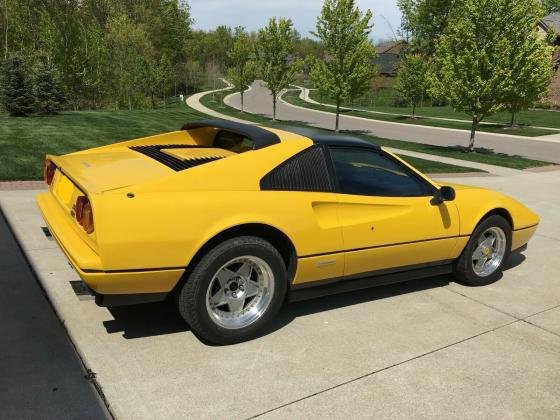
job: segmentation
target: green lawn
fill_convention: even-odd
[[[524,169],[549,165],[552,163],[530,159],[522,157],[485,151],[480,151],[471,153],[466,152],[462,149],[455,146],[443,147],[445,146],[435,146],[419,143],[381,138],[362,134],[349,133],[380,145],[400,149],[414,151],[475,162],[507,167],[517,169]],[[278,126],[285,125],[287,122],[278,122],[274,123],[267,117],[246,113],[242,113],[238,110],[228,106],[223,103],[223,97],[232,92],[221,92],[212,99],[210,95],[204,96],[201,101],[207,107],[218,111],[225,114],[273,126]],[[421,170],[434,173],[434,169],[423,169]],[[412,162],[411,157],[404,157],[407,161]],[[452,172],[442,168],[439,172]],[[290,125],[303,125],[301,124],[296,124],[290,121]],[[288,92],[288,94],[294,95],[294,92]],[[468,171],[475,171],[472,168]]]
[[[45,154],[62,154],[128,139],[176,130],[187,122],[208,117],[183,105],[175,104],[162,109],[150,110],[118,110],[65,112],[55,116],[19,117],[11,117],[0,113],[0,180],[33,180],[42,178],[43,163]]]
[[[560,131],[543,129],[538,127],[560,128],[560,112],[541,110],[531,110],[520,113],[515,119],[518,126],[508,127],[510,115],[506,113],[497,113],[484,121],[495,123],[491,125],[483,124],[479,125],[479,131],[524,136],[536,136],[560,133]],[[343,111],[345,115],[349,115],[385,121],[449,128],[469,130],[471,124],[466,115],[455,112],[451,107],[418,107],[416,113],[418,117],[414,119],[405,116],[380,114],[364,111]],[[335,112],[332,107],[307,103],[299,98],[299,91],[294,90],[285,94],[284,99],[292,104],[330,112]],[[358,102],[354,106],[358,108],[381,112],[400,114],[411,114],[411,108],[369,106]],[[465,122],[435,120],[428,117],[461,119]],[[310,98],[320,101],[320,97],[315,91],[311,91]],[[323,98],[323,103],[332,104],[332,100]]]
[[[45,154],[62,154],[128,139],[151,135],[179,129],[184,123],[209,117],[184,106],[176,104],[163,109],[149,110],[117,110],[65,112],[55,116],[23,117],[14,118],[0,113],[0,180],[34,180],[42,178],[43,163]],[[438,163],[430,161],[406,159],[426,172],[472,172],[472,169]],[[251,118],[249,113],[241,116],[269,124],[270,121],[257,116]]]

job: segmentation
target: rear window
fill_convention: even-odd
[[[213,147],[228,150],[237,153],[242,153],[254,149],[254,141],[244,136],[239,134],[226,131],[220,131],[216,136],[214,140]]]

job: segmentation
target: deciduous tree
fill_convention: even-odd
[[[226,71],[226,76],[229,82],[233,84],[234,90],[240,93],[241,103],[241,112],[244,112],[244,92],[251,84],[255,80],[257,72],[257,64],[255,60],[255,52],[253,43],[249,36],[244,30],[240,29],[236,34],[233,46],[228,52],[228,55],[231,65]]]
[[[517,0],[510,8],[511,19],[504,24],[508,25],[503,29],[509,32],[512,40],[507,58],[508,74],[508,84],[505,94],[504,106],[511,115],[510,127],[514,125],[515,115],[521,111],[526,110],[548,91],[551,79],[554,73],[551,61],[552,49],[545,44],[538,35],[535,29],[544,12],[534,0]]]
[[[351,100],[368,90],[375,68],[372,62],[375,56],[375,50],[369,36],[372,26],[370,22],[373,13],[368,9],[364,14],[355,5],[354,0],[325,0],[321,13],[317,20],[315,35],[319,38],[324,49],[324,59],[315,59],[311,69],[310,76],[319,91],[328,95],[334,99],[336,104],[335,131],[339,130],[339,122],[340,106],[344,100]]]
[[[260,74],[266,86],[271,92],[273,104],[273,120],[276,120],[276,106],[278,94],[292,83],[296,74],[300,67],[300,61],[293,58],[294,42],[294,34],[292,21],[290,19],[278,18],[270,18],[268,26],[259,30],[256,45],[257,58],[259,65]]]
[[[549,14],[556,12],[560,12],[560,0],[542,0],[542,3],[546,13]]]
[[[435,57],[436,61],[437,75],[432,78],[432,94],[446,99],[456,111],[467,113],[472,119],[469,150],[473,151],[477,127],[482,120],[498,111],[505,109],[507,98],[515,84],[520,82],[519,75],[524,73],[523,67],[532,66],[528,62],[520,63],[520,71],[514,72],[516,58],[523,56],[525,60],[542,60],[544,53],[532,54],[520,53],[527,48],[537,49],[546,48],[543,43],[531,35],[527,28],[528,20],[523,16],[521,11],[532,7],[536,9],[540,7],[537,0],[461,0],[453,10],[446,28],[438,43]],[[521,47],[526,41],[527,47]]]
[[[409,51],[431,56],[435,51],[437,41],[444,31],[447,25],[449,16],[454,7],[459,0],[398,0],[398,5],[402,13],[401,26],[401,32],[409,44]]]
[[[400,67],[394,86],[394,87],[402,98],[412,107],[412,118],[415,118],[415,111],[417,106],[422,100],[427,92],[428,86],[429,63],[427,58],[419,54],[407,54],[401,62]]]

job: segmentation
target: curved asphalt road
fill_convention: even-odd
[[[340,130],[352,130],[368,132],[379,137],[443,146],[468,145],[469,132],[465,130],[457,130],[381,121],[349,116],[341,114],[340,121]],[[539,140],[534,138],[478,132],[475,142],[475,147],[491,149],[495,152],[511,154],[560,164],[560,142],[552,140]],[[334,128],[334,114],[295,106],[279,100],[277,104],[277,118],[284,121],[304,122],[318,127],[330,129]],[[244,107],[247,112],[272,116],[272,99],[268,90],[262,86],[260,81],[256,81],[244,96]],[[225,98],[225,103],[236,108],[240,108],[240,94],[233,94]]]

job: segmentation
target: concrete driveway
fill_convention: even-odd
[[[340,124],[341,130],[352,130],[369,132],[378,137],[416,142],[443,146],[468,145],[469,131],[383,121],[345,115],[341,115]],[[560,139],[556,140],[478,132],[476,136],[475,146],[513,155],[518,155],[540,160],[556,163],[560,163]],[[277,104],[277,116],[279,120],[303,122],[322,128],[334,129],[335,118],[333,113],[313,110],[306,108],[292,105],[279,100]],[[272,99],[269,91],[262,86],[262,82],[256,81],[244,95],[244,107],[247,112],[272,116]],[[235,94],[225,98],[226,104],[240,109],[240,94]]]
[[[492,187],[522,200],[542,216],[542,224],[526,252],[511,259],[502,279],[491,286],[475,288],[462,286],[445,276],[287,305],[266,335],[246,343],[225,347],[208,346],[195,338],[169,303],[110,309],[99,308],[90,300],[79,300],[69,282],[79,279],[53,241],[47,239],[40,228],[44,225],[33,202],[34,191],[0,191],[0,205],[87,367],[94,371],[112,413],[119,419],[166,418],[381,418],[560,418],[560,201],[560,171],[540,173],[523,172],[509,177],[494,176],[448,179],[452,181]]]

